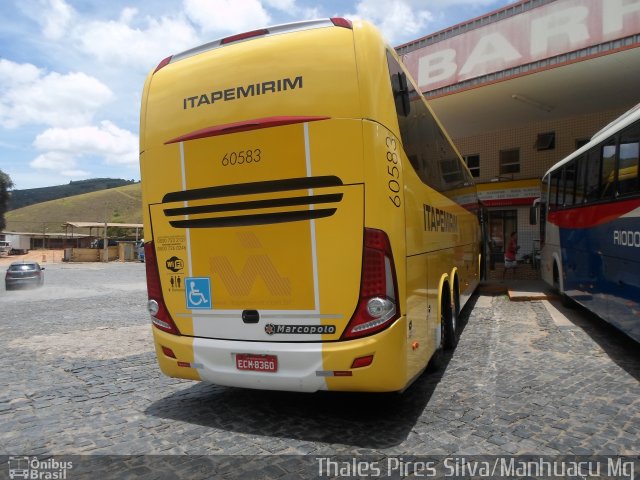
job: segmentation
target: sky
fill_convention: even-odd
[[[12,179],[15,190],[67,184],[71,181],[100,177],[139,180],[138,152],[139,116],[141,93],[146,76],[163,58],[218,38],[262,27],[308,19],[338,16],[368,20],[377,26],[391,45],[396,46],[494,10],[513,2],[508,0],[110,0],[0,0],[0,169]]]

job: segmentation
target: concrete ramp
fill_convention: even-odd
[[[511,301],[553,300],[557,298],[557,296],[548,285],[541,280],[513,280],[511,281],[491,281],[483,282],[480,286],[480,292],[484,294],[507,294]]]

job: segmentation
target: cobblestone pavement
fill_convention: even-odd
[[[0,455],[93,454],[248,454],[379,455],[522,454],[607,454],[638,455],[640,451],[640,349],[632,341],[599,320],[583,312],[568,326],[557,327],[541,302],[510,302],[506,296],[475,296],[458,346],[442,370],[421,376],[404,395],[259,392],[167,378],[159,372],[153,351],[145,299],[144,264],[47,264],[45,285],[42,289],[6,292],[0,286]]]

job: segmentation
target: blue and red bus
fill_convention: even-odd
[[[595,134],[589,142],[553,166],[544,176],[542,182],[541,256],[542,278],[562,295],[563,300],[576,302],[590,310],[634,339],[640,342],[640,183],[638,174],[640,134],[640,103]]]

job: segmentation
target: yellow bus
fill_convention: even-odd
[[[148,297],[156,352],[160,368],[166,375],[237,387],[297,391],[403,391],[425,368],[434,354],[457,343],[457,316],[479,282],[480,241],[477,192],[468,169],[395,54],[371,24],[335,18],[270,27],[219,40],[163,60],[146,80],[141,108],[140,157],[143,196]]]

